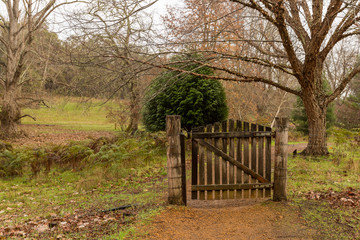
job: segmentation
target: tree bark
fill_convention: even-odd
[[[309,93],[313,96],[306,96],[302,98],[307,116],[308,121],[309,137],[308,144],[302,153],[304,155],[325,155],[329,154],[327,146],[326,129],[326,114],[327,106],[321,104],[320,100],[315,98],[314,94]]]
[[[129,133],[133,134],[138,130],[138,126],[140,117],[140,102],[138,90],[138,86],[134,82],[130,82],[129,84],[130,92],[130,122],[126,130]]]
[[[21,113],[20,108],[17,103],[15,99],[19,96],[15,88],[10,90],[4,91],[1,106],[1,111],[0,115],[1,127],[0,125],[1,133],[1,138],[12,138],[17,137],[20,133],[20,132],[17,127],[17,124],[20,119]]]

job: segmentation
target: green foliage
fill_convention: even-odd
[[[4,177],[21,176],[26,169],[30,169],[32,175],[35,176],[42,172],[48,174],[52,168],[56,168],[61,171],[71,170],[78,171],[87,168],[91,168],[95,166],[106,167],[110,169],[129,168],[139,166],[145,166],[150,163],[158,161],[161,154],[165,156],[163,141],[158,140],[164,136],[150,135],[146,134],[134,136],[129,136],[124,134],[117,138],[111,139],[103,137],[98,139],[78,142],[72,142],[66,145],[51,145],[46,147],[33,149],[34,148],[24,148],[20,150],[13,149],[9,150],[6,149],[0,152],[0,177]]]
[[[61,159],[61,164],[67,165],[67,166],[71,165],[72,169],[76,169],[80,167],[81,169],[80,163],[83,162],[87,160],[89,156],[93,154],[93,150],[88,147],[88,146],[80,144],[76,142],[72,142],[74,143],[70,143],[66,148],[59,152]]]
[[[339,128],[334,128],[332,131],[332,135],[336,146],[341,146],[345,147],[346,150],[352,150],[348,148],[350,147],[352,142],[355,137],[355,136],[359,136],[360,132],[360,130],[359,129],[351,131],[347,129]]]
[[[23,172],[23,160],[22,156],[15,152],[9,150],[5,150],[1,152],[0,153],[0,177],[12,177],[21,175]]]
[[[154,139],[147,137],[142,137],[140,138],[122,138],[118,139],[115,143],[102,146],[99,151],[99,152],[91,156],[91,160],[95,163],[107,164],[111,163],[120,164],[125,167],[137,165],[143,165],[155,161],[154,157],[158,155],[163,150],[156,145]]]
[[[333,142],[335,146],[331,147],[332,151],[331,157],[334,163],[339,164],[343,161],[347,162],[348,171],[349,170],[357,171],[360,175],[360,153],[359,149],[360,145],[360,129],[355,129],[351,131],[350,130],[336,127],[334,127],[331,132]]]
[[[228,110],[225,93],[224,89],[219,81],[215,80],[207,79],[200,77],[175,71],[166,71],[153,81],[149,89],[146,94],[145,103],[143,110],[143,122],[147,130],[152,132],[165,130],[165,121],[166,115],[181,115],[182,119],[182,126],[189,130],[193,127],[215,122],[223,120],[227,118]],[[188,56],[185,58],[178,56],[172,60],[183,63],[174,63],[173,67],[204,75],[212,75],[214,74],[211,68],[191,62],[191,58],[198,58],[198,56]]]

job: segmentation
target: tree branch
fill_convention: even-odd
[[[15,119],[15,123],[16,122],[21,119],[25,117],[28,117],[34,120],[35,122],[36,120],[36,118],[30,115],[26,114],[24,115],[23,115]]]
[[[360,60],[356,65],[356,67],[343,79],[339,85],[334,91],[333,93],[326,98],[325,104],[327,105],[338,97],[346,87],[347,85],[356,74],[360,73]]]
[[[168,70],[175,71],[200,77],[209,79],[213,79],[226,81],[241,82],[261,82],[266,84],[271,85],[287,92],[300,96],[301,92],[282,85],[271,80],[265,78],[254,76],[248,76],[238,72],[223,68],[221,68],[207,64],[201,63],[205,66],[207,66],[217,70],[226,72],[238,78],[234,78],[219,76],[211,76],[203,74],[196,73],[191,71],[189,71],[175,67],[173,67],[174,63],[162,64],[158,64],[150,62],[147,62],[140,60],[128,57],[118,56],[120,58],[125,59],[125,58],[131,61],[159,68],[167,69]],[[175,63],[181,63],[180,61]]]

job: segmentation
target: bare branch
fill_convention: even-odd
[[[360,62],[357,62],[357,63],[354,69],[345,77],[343,79],[339,85],[334,91],[332,94],[327,97],[325,104],[327,105],[331,102],[341,94],[348,84],[356,74],[360,73]]]
[[[28,114],[24,114],[26,115],[23,115],[15,119],[15,123],[16,122],[25,117],[28,117],[34,120],[35,122],[36,120],[36,118]]]

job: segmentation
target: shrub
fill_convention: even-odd
[[[1,152],[0,153],[0,177],[9,177],[18,176],[22,174],[23,172],[23,159],[21,155],[9,150],[5,150]]]
[[[193,127],[224,120],[227,118],[228,110],[224,88],[219,81],[183,73],[179,71],[166,71],[151,83],[149,90],[146,92],[145,103],[143,110],[143,122],[147,130],[152,132],[165,130],[165,119],[166,115],[181,115],[182,119],[182,126],[189,130]],[[195,57],[189,55],[185,58],[179,57],[172,59],[182,63],[178,64],[174,63],[173,67],[204,75],[214,75],[212,69],[206,66],[202,66],[196,63],[192,63],[190,59]]]
[[[114,172],[120,169],[130,168],[134,168],[147,165],[154,162],[161,162],[165,155],[164,136],[158,135],[153,136],[148,134],[132,136],[125,134],[123,136],[110,139],[103,137],[92,140],[77,142],[72,142],[66,145],[54,145],[38,148],[22,148],[18,150],[14,149],[0,151],[0,178],[20,176],[30,170],[33,177],[43,173],[48,174],[53,167],[58,171],[65,171],[69,170],[74,171],[99,167],[106,169],[112,169]]]

